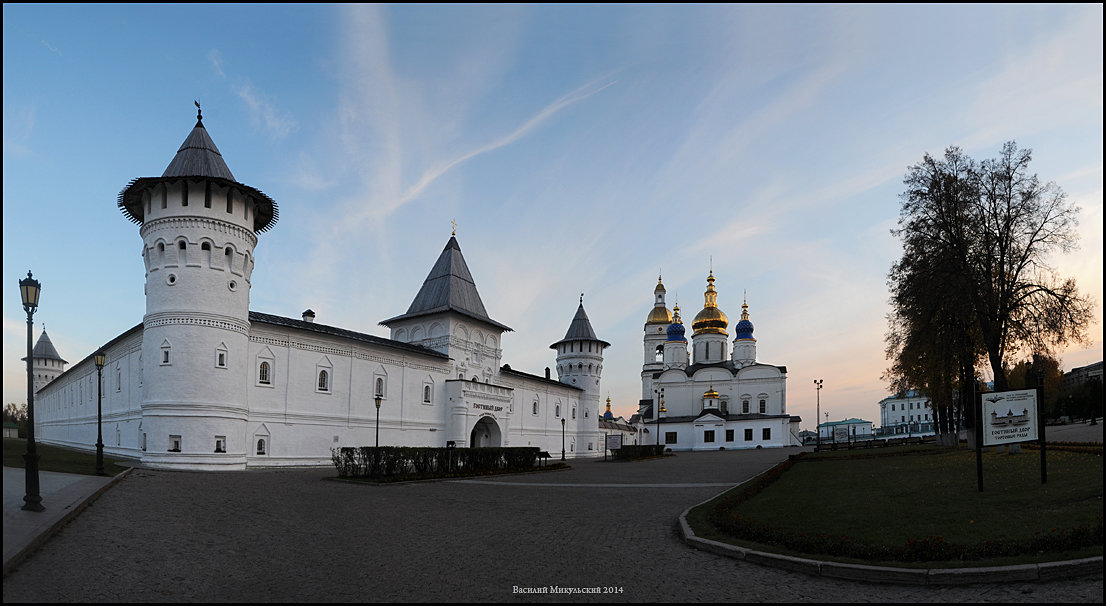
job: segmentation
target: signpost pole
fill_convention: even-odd
[[[973,399],[974,406],[976,441],[976,461],[978,488],[978,492],[983,492],[983,477],[982,454],[983,431],[982,430],[983,406],[982,393],[975,393]],[[974,387],[972,391],[977,391]]]
[[[1043,395],[1044,387],[1043,372],[1038,371],[1036,392],[1037,392],[1036,412],[1039,434],[1039,442],[1041,473],[1041,480],[1042,484],[1047,484],[1046,453],[1045,426],[1042,415]]]

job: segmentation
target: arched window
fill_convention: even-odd
[[[431,403],[431,389],[429,385],[424,386],[423,401],[425,403]]]
[[[766,413],[766,400],[762,399],[759,402],[759,407],[761,415]]]
[[[384,397],[384,378],[377,377],[375,383],[375,397]]]
[[[560,404],[557,404],[555,408],[555,417],[560,417]]]
[[[537,415],[539,407],[539,403],[536,399],[532,404],[532,414]]]
[[[742,413],[749,413],[749,400],[745,399],[742,402]]]
[[[266,455],[266,446],[264,438],[258,440],[256,454],[261,455]]]
[[[329,376],[327,370],[320,370],[318,377],[318,389],[321,391],[328,391],[329,387],[329,383],[328,380]]]
[[[270,374],[270,364],[266,361],[262,361],[259,367],[259,377],[258,382],[266,385],[271,383]]]

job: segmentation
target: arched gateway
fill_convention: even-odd
[[[502,434],[498,425],[492,417],[483,417],[477,421],[472,430],[470,436],[470,447],[498,447],[502,446]]]

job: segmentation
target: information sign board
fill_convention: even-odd
[[[1037,391],[1032,389],[987,393],[982,394],[982,416],[983,446],[1000,445],[1038,439]]]

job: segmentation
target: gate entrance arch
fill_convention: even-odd
[[[502,434],[500,428],[493,418],[489,417],[482,417],[475,424],[470,434],[469,446],[474,448],[485,447],[498,447],[502,446]]]

